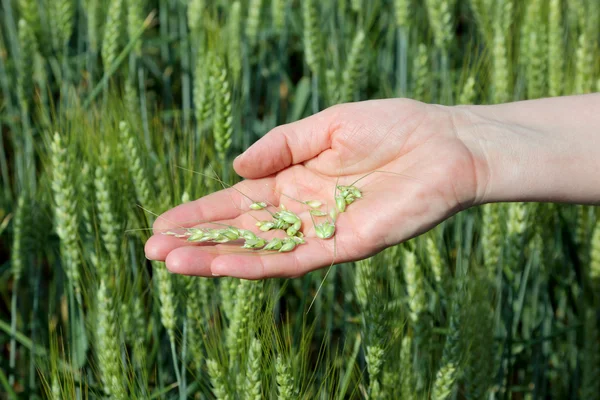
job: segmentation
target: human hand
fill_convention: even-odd
[[[392,99],[345,104],[333,107],[300,121],[275,128],[233,161],[236,172],[247,179],[234,187],[256,201],[265,201],[276,206],[282,203],[301,217],[306,241],[292,252],[262,255],[222,254],[206,247],[159,233],[175,226],[196,226],[198,221],[212,221],[252,230],[257,219],[267,219],[267,212],[249,210],[250,201],[231,187],[167,211],[154,223],[155,235],[146,243],[146,254],[149,259],[164,260],[172,272],[192,275],[215,276],[230,276],[252,279],[299,276],[315,269],[336,263],[362,259],[426,231],[453,214],[472,205],[477,192],[476,163],[471,152],[460,138],[454,124],[452,108],[426,104],[406,99]],[[284,195],[301,200],[318,200],[334,208],[334,185],[347,185],[373,172],[355,184],[364,194],[337,217],[335,239],[322,240],[317,237],[307,208]]]

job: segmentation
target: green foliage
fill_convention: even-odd
[[[284,398],[392,399],[459,398],[465,399],[570,397],[591,398],[598,395],[598,312],[600,280],[600,224],[596,207],[555,205],[491,205],[464,211],[427,234],[354,264],[333,267],[320,291],[324,270],[291,280],[243,281],[235,279],[186,277],[170,274],[163,263],[146,261],[142,248],[157,214],[222,188],[212,176],[215,170],[227,185],[237,182],[230,160],[275,126],[303,118],[324,105],[399,95],[441,104],[499,102],[553,95],[591,92],[600,82],[598,31],[600,11],[597,1],[484,0],[266,1],[21,0],[1,2],[0,11],[0,173],[4,185],[0,198],[0,331],[0,392],[15,393],[21,398]]]

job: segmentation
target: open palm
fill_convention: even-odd
[[[471,205],[475,198],[477,186],[475,157],[456,132],[453,114],[448,108],[402,99],[372,101],[339,105],[303,120],[276,128],[235,160],[234,167],[239,174],[247,179],[237,185],[167,211],[154,223],[155,235],[146,243],[146,254],[149,259],[164,260],[172,272],[208,276],[219,275],[253,279],[298,276],[329,264],[365,258],[387,247],[425,232],[447,217]],[[268,211],[253,211],[248,207],[254,200],[267,202],[271,211],[282,204],[300,216],[307,243],[288,253],[268,254],[264,252],[249,254],[231,251],[232,246],[208,246],[161,234],[164,230],[179,226],[189,227],[198,225],[198,221],[211,221],[256,231],[255,221],[271,219]],[[348,185],[354,183],[364,194],[337,217],[335,238],[323,240],[316,237],[308,207],[298,201],[317,200],[323,203],[322,211],[335,208],[334,193],[336,185]],[[260,236],[271,237],[278,234],[270,232]],[[317,223],[324,222],[326,217],[315,218]]]

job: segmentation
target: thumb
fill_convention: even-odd
[[[251,146],[243,153],[235,159],[233,165],[236,172],[241,176],[248,179],[255,179],[267,176],[280,171],[292,165],[312,159],[331,147],[331,136],[335,129],[331,112],[327,110],[295,122],[279,126],[273,129]]]

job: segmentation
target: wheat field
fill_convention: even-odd
[[[170,208],[221,189],[240,180],[231,167],[232,159],[277,125],[301,119],[338,103],[380,98],[405,97],[436,104],[485,104],[600,91],[600,2],[594,0],[90,0],[0,0],[0,399],[35,399],[600,399],[600,214],[597,207],[543,203],[492,204],[463,211],[427,233],[360,262],[337,265],[293,279],[246,280],[181,276],[169,273],[163,263],[147,261],[142,250],[156,216]]]

